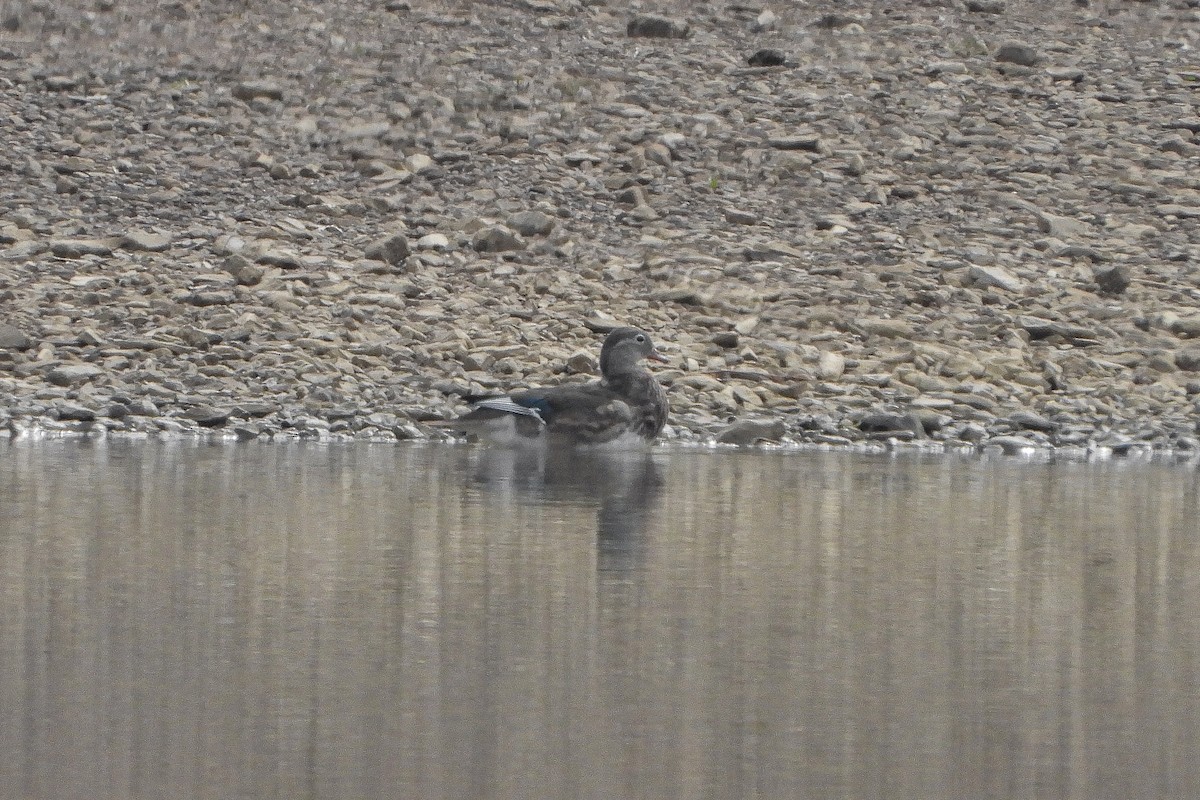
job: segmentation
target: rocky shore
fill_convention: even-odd
[[[612,0],[282,2],[101,0],[50,2],[0,2],[0,436],[46,431],[419,440],[443,436],[421,423],[462,410],[462,394],[589,378],[604,330],[628,323],[650,330],[674,364],[658,371],[673,403],[667,440],[841,444],[903,440],[960,446],[1200,449],[1200,1],[1052,3],[1012,0],[750,4],[729,2],[619,3]]]

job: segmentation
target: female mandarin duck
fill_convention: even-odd
[[[633,327],[621,327],[610,331],[601,349],[600,362],[601,379],[595,382],[525,390],[507,395],[478,398],[473,410],[454,420],[436,421],[429,424],[479,436],[494,442],[506,443],[543,441],[577,445],[598,445],[652,441],[664,429],[669,409],[664,388],[642,363],[646,359],[664,362],[669,360],[657,350],[648,334]]]

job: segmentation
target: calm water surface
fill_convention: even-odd
[[[1195,466],[1023,462],[956,457],[657,450],[652,454],[547,460],[462,446],[18,442],[0,442],[0,796],[8,798],[455,798],[913,798],[1196,798],[1200,793],[1200,482]]]

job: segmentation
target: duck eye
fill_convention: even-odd
[[[638,334],[635,338],[636,343],[643,343],[646,341],[646,337],[642,334]]]

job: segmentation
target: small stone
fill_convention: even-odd
[[[46,77],[45,82],[46,88],[52,91],[66,91],[74,89],[78,86],[78,81],[75,77],[63,75],[55,75]]]
[[[284,96],[283,89],[276,83],[266,80],[249,80],[235,85],[232,90],[232,94],[236,98],[247,102],[254,99],[261,98],[276,100],[282,100]]]
[[[1195,219],[1200,218],[1200,205],[1191,206],[1187,206],[1179,204],[1164,204],[1156,207],[1156,212],[1163,216],[1171,216],[1183,219]]]
[[[751,225],[760,224],[761,218],[756,214],[749,212],[734,208],[725,209],[725,216],[726,220],[734,224]]]
[[[55,406],[51,411],[52,416],[59,421],[73,421],[90,422],[96,420],[96,414],[93,410],[77,405],[64,403]]]
[[[1008,42],[1001,45],[996,52],[993,58],[998,62],[1015,64],[1019,66],[1031,67],[1036,65],[1040,60],[1040,55],[1034,47],[1020,42]]]
[[[660,217],[659,213],[652,207],[646,204],[639,204],[628,214],[632,217],[643,222],[650,222],[658,220]]]
[[[616,192],[613,196],[613,202],[619,205],[626,206],[636,207],[645,205],[647,201],[644,191],[641,187],[635,186],[626,188]]]
[[[161,252],[169,248],[172,240],[169,236],[141,231],[129,231],[121,236],[119,245],[122,249],[134,251]]]
[[[67,365],[53,369],[46,375],[46,380],[53,385],[67,387],[87,382],[104,374],[104,369],[91,364],[80,364],[78,365]]]
[[[747,61],[750,66],[759,67],[783,66],[786,62],[787,57],[783,50],[771,48],[765,48],[757,51],[748,57]]]
[[[629,21],[627,25],[627,36],[632,37],[663,38],[673,38],[682,39],[687,38],[690,32],[690,25],[685,21],[652,14],[639,14]]]
[[[600,163],[606,159],[594,153],[584,150],[577,150],[566,153],[563,158],[568,165],[577,167],[586,164],[593,164]]]
[[[191,420],[203,427],[218,427],[224,425],[230,417],[230,411],[218,409],[205,405],[197,405],[189,408],[179,415],[182,418]]]
[[[1124,265],[1110,265],[1093,268],[1093,276],[1099,288],[1104,292],[1111,294],[1122,294],[1131,285],[1131,278],[1128,270]]]
[[[1041,231],[1059,239],[1068,240],[1084,238],[1090,234],[1090,226],[1083,222],[1072,218],[1039,211],[1035,213],[1038,226]]]
[[[269,248],[256,255],[255,260],[259,263],[265,264],[283,269],[299,269],[304,266],[298,254],[288,250],[276,248]]]
[[[1003,436],[996,436],[989,439],[984,443],[987,446],[992,446],[999,447],[1005,454],[1014,455],[1039,448],[1037,442],[1025,437],[1009,435]]]
[[[1193,316],[1175,318],[1170,321],[1168,327],[1171,332],[1180,337],[1189,339],[1200,338],[1200,315],[1191,315]]]
[[[1191,372],[1200,371],[1200,348],[1192,348],[1180,350],[1175,353],[1175,362],[1177,367],[1181,370]]]
[[[1035,412],[1022,410],[1015,412],[1008,417],[1009,424],[1018,429],[1032,430],[1046,432],[1052,432],[1058,429],[1058,424]]]
[[[588,330],[598,333],[606,334],[621,326],[622,323],[610,314],[604,311],[598,310],[592,310],[582,323]]]
[[[859,24],[860,20],[853,15],[840,13],[827,13],[818,18],[811,23],[812,27],[815,27],[828,30],[836,30],[849,27],[853,25]]]
[[[750,335],[758,326],[760,322],[760,318],[756,316],[750,316],[739,320],[734,326],[734,331],[743,336]]]
[[[1005,3],[1001,0],[967,0],[966,5],[967,10],[971,12],[998,15],[1003,13],[1005,9]]]
[[[540,211],[530,210],[516,213],[509,217],[506,221],[507,226],[522,236],[544,236],[549,234],[553,229],[556,223],[555,219]]]
[[[754,420],[745,420],[736,422],[722,430],[715,439],[718,443],[742,446],[750,446],[761,441],[777,441],[782,438],[785,432],[785,423],[781,420],[762,421]]]
[[[378,239],[366,247],[363,255],[368,259],[381,261],[393,265],[397,265],[403,262],[410,254],[410,250],[406,235],[402,232],[396,232]]]
[[[1068,81],[1072,83],[1081,83],[1087,74],[1082,69],[1075,67],[1047,67],[1045,71],[1050,78],[1055,81]]]
[[[914,184],[899,184],[890,188],[888,192],[889,197],[897,199],[913,199],[922,195],[924,191],[921,187]]]
[[[597,370],[597,364],[595,358],[589,353],[585,351],[577,351],[570,356],[567,361],[567,367],[572,373],[583,374],[594,374]]]
[[[891,434],[902,433],[908,433],[917,438],[923,438],[927,435],[920,418],[915,414],[911,413],[905,414],[890,412],[877,412],[867,414],[860,418],[857,423],[860,430],[866,433]]]
[[[652,163],[665,167],[669,167],[672,162],[672,155],[670,149],[664,144],[660,142],[655,142],[645,146],[643,150],[646,161]]]
[[[263,278],[266,272],[265,268],[254,263],[242,255],[236,253],[227,257],[222,264],[223,268],[230,273],[238,284],[249,286],[258,284]]]
[[[147,399],[134,399],[129,402],[124,404],[128,409],[130,414],[139,416],[154,417],[159,414],[159,409],[153,402]]]
[[[271,403],[249,401],[239,404],[232,409],[231,414],[242,417],[259,418],[267,416],[279,410],[279,406]]]
[[[971,265],[967,274],[970,283],[976,286],[988,288],[1000,288],[1013,292],[1020,292],[1024,287],[1024,282],[1003,267]]]
[[[446,235],[439,233],[430,233],[419,238],[417,242],[417,247],[421,249],[446,250],[450,249],[450,241]]]
[[[236,439],[240,441],[251,441],[258,438],[261,432],[261,427],[250,423],[240,423],[233,428]]]
[[[719,332],[713,335],[711,341],[718,346],[727,349],[732,349],[738,346],[740,338],[736,331]]]
[[[903,320],[883,318],[863,318],[854,321],[854,327],[864,334],[884,337],[905,339],[913,337],[913,330],[911,325]]]
[[[418,153],[407,156],[404,160],[405,167],[410,173],[419,174],[429,172],[437,168],[437,164],[432,157],[424,153]]]
[[[845,358],[840,354],[827,351],[822,351],[818,361],[817,375],[823,380],[835,380],[841,377],[844,373],[846,365]]]
[[[0,350],[25,350],[32,346],[32,341],[25,333],[18,328],[12,325],[4,323],[0,323]]]
[[[754,32],[760,32],[769,31],[775,29],[778,21],[777,15],[769,9],[764,9],[757,17],[753,26]]]
[[[108,256],[112,254],[115,242],[110,239],[71,239],[69,240],[57,240],[50,243],[51,254],[61,258],[80,258],[87,255]]]
[[[509,227],[496,225],[483,228],[476,232],[472,240],[472,247],[479,252],[497,252],[523,250],[525,246],[523,239]]]
[[[465,355],[462,359],[462,364],[465,369],[469,371],[486,371],[495,363],[496,359],[495,355],[486,351],[477,351]]]
[[[233,292],[225,291],[201,291],[189,293],[180,298],[181,302],[200,307],[226,306],[231,305],[237,300]]]
[[[768,145],[774,149],[785,150],[795,150],[811,152],[822,152],[822,140],[815,134],[808,135],[801,135],[774,137],[768,138]]]
[[[927,64],[924,71],[927,76],[934,77],[945,74],[956,75],[964,75],[968,73],[968,67],[964,62],[958,61],[936,61]]]

